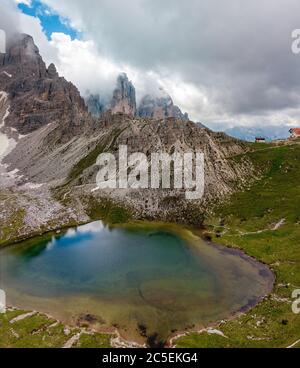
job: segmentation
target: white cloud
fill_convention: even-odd
[[[299,0],[254,0],[241,5],[240,0],[229,0],[224,4],[214,0],[191,0],[187,3],[180,0],[132,0],[126,3],[122,0],[89,0],[89,4],[80,0],[42,0],[75,28],[84,32],[81,40],[73,40],[65,34],[54,33],[50,42],[45,37],[38,19],[19,14],[18,24],[21,30],[33,35],[47,63],[54,61],[60,74],[75,83],[83,94],[89,89],[91,92],[110,93],[113,87],[116,76],[120,71],[125,71],[136,86],[138,99],[148,91],[154,92],[157,82],[173,97],[174,101],[196,121],[217,125],[287,124],[296,125],[300,118],[300,86],[298,82],[300,75],[300,59],[290,53],[291,30],[299,27],[298,15],[300,10]]]
[[[201,101],[203,105],[207,104],[207,100],[204,94],[202,93],[193,85],[184,83],[179,77],[171,79],[162,77],[160,74],[152,71],[145,72],[124,64],[119,64],[111,60],[100,54],[95,43],[90,40],[72,40],[71,37],[62,33],[53,33],[50,44],[56,51],[56,65],[59,73],[69,80],[74,82],[84,96],[88,90],[91,93],[98,93],[106,97],[111,96],[118,74],[123,71],[126,72],[136,87],[137,93],[137,99],[140,100],[146,93],[150,93],[154,94],[158,92],[158,86],[163,87],[173,98],[175,102],[179,104],[193,115],[193,106]]]
[[[69,80],[74,82],[83,94],[88,90],[93,93],[99,92],[102,94],[112,92],[117,76],[120,70],[114,63],[103,57],[97,52],[94,41],[72,40],[71,37],[62,33],[53,33],[50,45],[57,51],[57,61],[56,63],[59,73]]]
[[[47,38],[42,29],[41,23],[38,18],[33,17],[20,13],[18,20],[18,26],[21,32],[28,34],[34,37],[34,42],[38,45],[40,52],[43,57],[45,62],[49,64],[52,62],[56,63],[58,59],[57,58],[57,51],[49,42]]]
[[[32,1],[30,0],[13,0],[16,2],[14,3],[20,4],[24,4],[28,6],[31,6],[32,5]]]
[[[31,35],[34,37],[35,41],[39,48],[41,53],[45,59],[46,63],[55,62],[57,61],[56,56],[57,52],[49,43],[42,29],[41,23],[38,18],[32,17],[24,14],[20,12],[17,8],[17,0],[1,0],[0,9],[0,28],[3,28],[7,34],[18,32],[26,33]],[[26,1],[22,1],[23,3],[30,2]]]

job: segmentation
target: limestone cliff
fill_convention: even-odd
[[[8,94],[10,103],[10,113],[6,120],[6,126],[14,128],[21,134],[25,135],[50,123],[64,119],[72,120],[76,126],[81,117],[86,111],[85,103],[76,87],[71,83],[59,76],[53,63],[47,68],[31,36],[18,34],[9,40],[6,54],[0,54],[0,90],[4,91]]]
[[[93,117],[98,118],[105,112],[106,108],[106,107],[102,102],[99,94],[91,94],[87,96],[85,101],[88,109],[88,111]]]
[[[136,116],[136,94],[135,89],[133,85],[129,80],[126,74],[122,72],[119,76],[117,80],[117,84],[115,89],[113,95],[109,108],[110,108],[113,115],[119,113],[132,116]]]
[[[143,97],[140,103],[138,110],[138,116],[145,118],[162,119],[172,117],[184,121],[189,121],[188,113],[183,114],[179,107],[175,105],[171,97],[160,88],[158,96],[147,95]]]

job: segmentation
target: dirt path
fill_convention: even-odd
[[[23,314],[16,317],[11,320],[10,323],[13,324],[15,323],[31,317],[35,315],[36,314],[38,313],[36,312],[32,312],[24,314]]]
[[[73,336],[64,344],[63,349],[68,349],[72,348],[74,344],[76,344],[79,340],[81,336],[82,333],[80,332]]]
[[[297,345],[298,345],[299,342],[300,344],[300,339],[298,340],[294,343],[286,348],[290,349],[293,348]]]
[[[285,223],[286,219],[282,218],[284,219],[282,219],[272,227],[270,228],[266,228],[264,229],[251,232],[246,232],[238,231],[240,237],[241,236],[252,235],[259,234],[270,231],[276,231],[280,229]],[[223,226],[209,225],[215,228],[219,228],[221,227],[224,229],[226,229],[226,231],[223,231],[223,235],[228,230],[230,230],[230,228],[225,226]],[[228,233],[228,236],[236,236],[236,234],[229,235]]]
[[[286,220],[284,218],[279,221],[279,222],[275,224],[273,228],[268,228],[261,230],[260,230],[253,232],[240,232],[241,236],[248,235],[258,234],[269,231],[276,231],[280,229],[285,223]]]

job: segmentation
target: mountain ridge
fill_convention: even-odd
[[[270,125],[268,126],[249,126],[251,127],[238,126],[231,128],[225,129],[225,133],[235,138],[251,142],[254,142],[257,137],[261,137],[265,139],[270,142],[275,140],[286,139],[290,137],[290,132],[289,134],[290,127],[284,125],[280,126],[275,125],[275,126]]]
[[[157,87],[157,91],[156,95],[147,94],[143,96],[139,104],[137,104],[136,97],[136,91],[134,85],[128,78],[127,73],[122,73],[118,76],[114,92],[109,102],[107,97],[105,98],[101,98],[100,94],[88,94],[85,99],[88,109],[92,116],[98,118],[105,112],[109,111],[113,114],[119,114],[117,113],[126,114],[135,117],[157,119],[162,119],[172,117],[184,121],[189,121],[189,117],[187,113],[182,113],[179,107],[175,105],[170,95],[167,94],[161,87]]]
[[[259,176],[250,161],[233,162],[231,158],[248,151],[250,147],[245,143],[229,137],[222,133],[217,133],[191,122],[171,117],[159,119],[135,117],[129,114],[106,112],[98,118],[93,118],[88,112],[85,103],[76,87],[58,75],[54,65],[46,67],[32,39],[22,35],[24,42],[17,39],[15,44],[10,47],[7,54],[1,57],[0,76],[1,90],[6,91],[9,108],[1,132],[14,137],[16,144],[2,160],[1,166],[10,184],[0,177],[0,188],[8,195],[8,190],[15,193],[16,203],[26,215],[22,229],[26,232],[33,228],[53,229],[59,224],[89,222],[91,209],[99,208],[108,201],[126,209],[134,219],[152,219],[195,224],[201,226],[205,213],[209,212],[212,205],[225,199],[239,188],[246,186]],[[148,157],[152,152],[179,153],[202,151],[205,155],[205,190],[203,199],[191,202],[186,200],[184,191],[176,189],[156,190],[105,190],[95,192],[97,167],[96,160],[99,154],[105,152],[116,154],[120,145],[127,145],[129,152],[143,152]],[[43,206],[47,211],[38,210],[34,215],[24,196],[29,196],[39,203],[43,197]],[[53,208],[60,212],[59,216],[54,214]],[[33,53],[27,54],[28,44]],[[6,114],[3,107],[0,116]],[[127,80],[121,87],[126,89]],[[8,211],[6,219],[12,214]],[[4,72],[8,73],[13,77],[8,77]],[[116,99],[121,96],[117,92]]]

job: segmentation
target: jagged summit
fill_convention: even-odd
[[[136,95],[135,88],[132,83],[128,78],[127,73],[122,73],[117,77],[116,85],[111,98],[106,96],[105,98],[99,94],[87,94],[86,101],[87,106],[89,111],[93,117],[99,118],[104,112],[110,111],[112,115],[118,114],[122,114],[131,116],[135,117],[137,112],[136,101]]]
[[[41,77],[45,77],[47,72],[46,66],[41,56],[40,55],[38,47],[36,46],[32,37],[26,34],[15,34],[14,36],[10,36],[7,42],[7,48],[6,53],[0,55],[0,67],[4,67],[19,73],[23,72],[24,75],[28,75]]]
[[[55,78],[59,77],[57,70],[54,64],[52,63],[51,63],[48,68],[47,72],[49,77],[51,78]]]
[[[16,129],[20,133],[25,135],[49,123],[66,119],[76,125],[80,119],[80,115],[86,112],[86,106],[78,90],[74,85],[58,75],[55,65],[52,64],[47,68],[32,37],[25,34],[18,34],[9,38],[6,53],[0,55],[0,90],[8,94],[10,107],[8,116],[5,122],[6,126]]]
[[[127,73],[121,73],[117,79],[117,84],[115,89],[113,95],[110,105],[110,107],[112,114],[122,113],[127,115],[136,116],[136,95],[135,88],[132,83],[128,78]]]
[[[157,92],[159,92],[157,96],[150,95],[148,94],[142,98],[138,111],[138,117],[144,117],[156,119],[162,119],[170,117],[173,117],[179,120],[185,121],[189,120],[188,114],[183,114],[179,107],[175,105],[170,95],[168,95],[164,89],[160,87]]]
[[[106,112],[107,108],[101,98],[99,94],[89,94],[89,92],[85,100],[87,107],[89,112],[93,117],[98,118],[104,113]]]
[[[110,111],[112,115],[118,114],[122,114],[132,116],[136,116],[136,94],[134,86],[125,73],[121,73],[118,77],[116,81],[116,85],[111,98],[107,96],[105,98],[98,93],[94,94],[87,92],[87,95],[85,99],[87,107],[89,112],[93,117],[98,118],[103,114],[108,111]]]
[[[116,87],[113,93],[113,97],[109,103],[104,101],[99,94],[91,94],[86,98],[86,102],[89,111],[94,117],[98,118],[106,111],[110,110],[112,114],[123,114],[141,118],[160,119],[168,118],[172,117],[182,121],[189,121],[189,117],[187,113],[183,114],[179,107],[175,105],[170,95],[161,87],[157,89],[156,95],[152,95],[148,94],[143,97],[138,107],[136,101],[136,93],[134,85],[128,78],[127,73],[121,73],[117,79]]]

